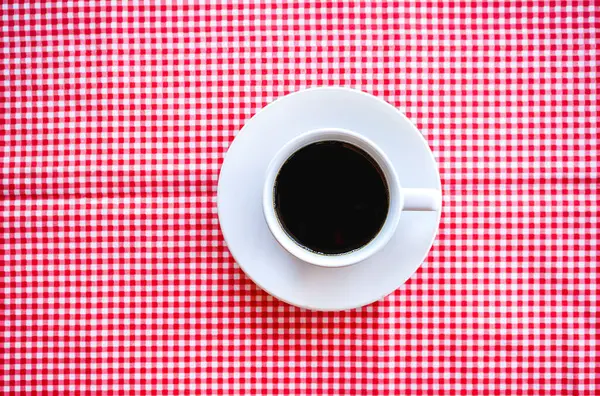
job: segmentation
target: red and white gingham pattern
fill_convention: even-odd
[[[337,2],[205,4],[102,1],[2,2],[1,277],[2,391],[7,394],[297,394],[569,394],[592,395],[600,391],[598,339],[598,162],[597,81],[598,5],[592,1],[488,2],[414,0],[407,2]],[[245,277],[228,252],[219,229],[215,201],[218,172],[224,153],[245,120],[273,99],[299,89],[319,85],[349,85],[377,95],[403,110],[423,132],[439,160],[445,196],[445,209],[438,239],[422,268],[397,292],[363,309],[338,313],[317,313],[294,308],[267,295]]]

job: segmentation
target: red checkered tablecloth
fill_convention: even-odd
[[[206,394],[383,395],[461,394],[591,395],[600,392],[598,298],[598,4],[594,2],[549,1],[267,2],[224,3],[85,1],[45,2],[3,1],[1,5],[2,47],[1,230],[1,309],[2,387],[3,394],[202,395]],[[426,262],[406,284],[385,299],[362,309],[336,313],[311,312],[282,303],[263,292],[244,275],[228,251],[219,228],[215,201],[218,173],[226,149],[245,121],[273,99],[308,86],[339,85],[358,88],[383,98],[407,114],[424,134],[439,161],[445,197],[440,232]]]

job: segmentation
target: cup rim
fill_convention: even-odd
[[[337,268],[356,264],[372,256],[384,247],[395,233],[403,207],[403,195],[397,174],[390,160],[376,144],[367,138],[355,132],[340,128],[320,128],[303,133],[285,144],[274,156],[267,168],[263,192],[263,210],[266,222],[272,234],[279,244],[291,254],[301,260],[314,265],[330,268]],[[325,254],[312,251],[296,242],[285,230],[281,224],[274,205],[274,187],[276,178],[281,168],[290,156],[302,148],[313,143],[332,140],[348,143],[356,146],[365,151],[380,167],[386,180],[390,196],[390,204],[385,222],[375,237],[362,247],[346,253],[334,254]]]

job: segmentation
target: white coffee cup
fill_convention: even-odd
[[[311,264],[324,267],[341,267],[356,264],[372,256],[386,245],[394,234],[403,211],[436,211],[441,209],[441,192],[435,189],[413,188],[405,188],[400,185],[397,174],[391,162],[382,150],[373,142],[357,133],[345,129],[329,128],[324,128],[303,133],[287,143],[277,152],[267,168],[263,191],[263,210],[266,221],[271,232],[279,244],[291,254],[299,259]],[[380,167],[386,180],[389,191],[389,207],[387,216],[382,227],[376,236],[365,245],[348,253],[334,254],[325,254],[312,251],[301,245],[289,236],[281,224],[275,208],[275,181],[282,166],[294,153],[306,146],[321,141],[338,141],[351,144],[365,151]]]

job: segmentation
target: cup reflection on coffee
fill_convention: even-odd
[[[372,240],[381,229],[386,219],[389,207],[389,195],[387,183],[380,167],[368,154],[358,147],[344,142],[330,140],[310,144],[302,148],[290,156],[280,169],[275,181],[274,190],[274,202],[277,218],[288,235],[300,245],[314,252],[322,254],[345,254],[362,247]]]

